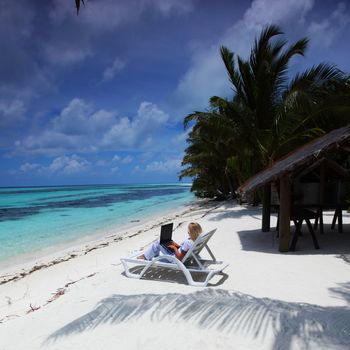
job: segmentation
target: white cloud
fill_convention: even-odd
[[[102,143],[106,146],[121,145],[128,147],[130,147],[135,144],[136,140],[136,136],[138,135],[138,130],[133,129],[132,122],[128,117],[123,117],[116,123],[112,127],[103,137]]]
[[[307,29],[307,33],[312,39],[312,44],[322,47],[330,47],[334,41],[340,34],[350,21],[350,17],[346,9],[346,3],[338,3],[337,8],[332,12],[330,16],[320,21],[312,21]]]
[[[55,0],[50,8],[49,16],[51,20],[51,24],[47,42],[42,43],[42,49],[45,53],[49,63],[62,66],[66,66],[80,62],[93,55],[96,50],[96,44],[101,36],[117,30],[122,25],[134,21],[138,19],[143,10],[139,5],[138,1],[126,1],[104,0],[102,5],[100,1],[89,1],[84,7],[83,5],[78,17],[73,3],[73,7],[71,1],[61,0]]]
[[[115,155],[112,159],[112,163],[116,163],[127,164],[131,163],[133,161],[133,157],[129,155],[128,155],[124,157],[118,156],[120,155]]]
[[[36,173],[54,175],[67,175],[78,174],[86,171],[90,168],[91,163],[84,158],[74,154],[70,156],[62,156],[54,158],[51,163],[47,166],[42,165],[37,163],[32,163],[26,162],[20,166],[20,171],[26,173]]]
[[[133,157],[132,157],[129,155],[128,155],[122,159],[121,162],[123,164],[128,164],[132,162],[133,161]]]
[[[208,105],[209,98],[214,95],[225,96],[232,94],[225,68],[222,62],[219,51],[220,46],[224,45],[238,54],[244,57],[248,56],[252,42],[264,26],[271,23],[280,24],[291,23],[295,24],[303,22],[306,14],[313,8],[314,0],[297,0],[293,1],[285,0],[254,0],[244,14],[242,18],[231,27],[214,43],[210,46],[203,49],[196,49],[192,56],[192,61],[187,71],[179,81],[178,85],[173,97],[173,103],[177,105],[181,105],[181,113],[177,113],[183,118],[184,111],[190,112],[197,109],[202,109]]]
[[[46,58],[49,62],[53,64],[63,65],[68,65],[76,63],[82,61],[88,57],[92,55],[92,51],[90,47],[85,47],[81,44],[76,46],[72,46],[69,42],[55,42],[57,43],[48,44],[44,47],[45,55],[46,53]]]
[[[169,116],[164,112],[157,107],[157,105],[156,105],[146,101],[141,103],[137,112],[137,114],[135,122],[138,126],[143,126],[141,127],[145,128],[149,127],[152,128],[157,125],[163,125],[169,118]]]
[[[92,107],[84,102],[82,99],[74,98],[62,111],[58,117],[54,118],[52,122],[54,130],[61,132],[66,135],[85,134],[89,128],[89,123],[90,117],[92,113]]]
[[[121,145],[128,147],[135,145],[140,144],[144,141],[146,141],[149,136],[154,133],[168,121],[169,116],[161,110],[156,105],[149,102],[142,102],[139,107],[137,114],[133,119],[126,117],[121,118],[103,137],[102,144],[106,146]]]
[[[194,2],[196,1],[190,0],[143,0],[144,3],[151,4],[162,13],[165,15],[169,15],[169,14],[174,12],[176,13],[185,14],[189,13],[194,10]]]
[[[60,173],[58,174],[72,175],[70,174],[80,173],[85,171],[89,168],[90,164],[87,160],[83,158],[76,155],[73,155],[69,156],[62,156],[55,158],[52,162],[48,167],[48,171],[55,174]]]
[[[100,160],[96,161],[95,165],[99,167],[103,167],[108,166],[108,162],[105,160]]]
[[[142,102],[139,107],[136,116],[132,118],[126,117],[119,117],[115,111],[97,110],[83,100],[75,98],[67,105],[57,117],[53,118],[49,125],[45,127],[37,134],[33,134],[15,142],[13,154],[39,154],[55,156],[66,154],[71,152],[86,153],[96,152],[100,150],[120,150],[137,147],[147,144],[148,140],[152,140],[152,136],[165,126],[170,117],[155,105],[149,102]],[[131,157],[126,157],[122,161],[126,163],[132,161]]]
[[[137,0],[127,1],[103,0],[103,4],[99,1],[89,1],[82,7],[78,17],[75,8],[70,1],[64,0],[54,0],[49,13],[49,16],[57,30],[50,39],[51,44],[44,48],[49,62],[56,64],[65,65],[75,63],[84,60],[94,52],[94,47],[98,37],[106,33],[114,32],[118,36],[117,30],[125,24],[136,22],[143,16],[149,16],[150,13],[159,14],[163,17],[187,15],[194,10],[194,4],[198,0]],[[105,71],[104,77],[104,81],[112,79],[117,71],[115,66],[112,70]]]
[[[50,124],[37,135],[30,135],[22,140],[18,140],[15,144],[15,152],[27,154],[61,155],[70,152],[96,152],[100,146],[99,144],[103,134],[107,132],[117,121],[117,112],[102,110],[95,110],[91,105],[80,99],[74,98],[62,111],[57,117],[53,118]]]
[[[99,31],[112,30],[118,27],[123,23],[135,21],[144,13],[150,9],[158,11],[162,14],[167,16],[173,13],[176,15],[187,14],[194,10],[194,4],[197,0],[140,0],[126,1],[104,0],[103,6],[98,2],[88,2],[81,10],[77,19],[75,8],[70,3],[64,0],[55,0],[55,4],[50,13],[50,18],[58,24],[61,24],[68,19],[77,21],[80,25],[84,25],[90,28],[94,31],[99,30]]]
[[[139,173],[141,170],[140,166],[138,165],[137,165],[133,168],[132,173]]]
[[[307,13],[311,10],[314,4],[314,0],[296,0],[292,1],[286,0],[254,0],[251,5],[245,13],[242,21],[234,26],[237,29],[240,24],[244,24],[245,30],[252,30],[255,32],[259,32],[266,24],[273,23],[277,23],[282,24],[287,21],[294,20],[292,21],[303,22]],[[248,43],[250,46],[251,42]]]
[[[39,164],[35,163],[27,163],[29,162],[22,164],[20,167],[20,171],[23,172],[31,172],[36,171],[41,169],[43,167]]]
[[[152,173],[172,173],[180,170],[182,160],[178,158],[174,159],[171,159],[163,161],[154,161],[149,164],[145,167],[145,172]]]
[[[119,162],[121,158],[119,155],[115,155],[112,159],[112,163]]]
[[[61,25],[65,22],[70,21],[84,27],[92,32],[100,31],[113,30],[122,24],[120,23],[128,22],[138,18],[142,10],[139,5],[138,1],[127,1],[129,2],[110,0],[104,0],[103,5],[99,2],[95,2],[91,1],[81,8],[79,16],[77,16],[74,6],[71,3],[64,0],[56,0],[50,12],[50,17],[57,25]]]
[[[41,60],[36,59],[39,51],[35,49],[34,40],[37,34],[36,25],[36,20],[38,15],[32,2],[27,1],[0,0],[0,41],[1,45],[0,66],[0,93],[1,97],[26,98],[35,96],[38,92],[47,91],[52,87],[48,79],[49,73],[39,63]]]
[[[194,9],[194,0],[140,0],[126,1],[104,0],[102,5],[100,1],[90,1],[85,4],[87,5],[82,7],[78,17],[75,8],[71,1],[61,0],[55,0],[49,14],[56,31],[50,39],[51,44],[47,44],[44,48],[49,62],[56,64],[65,65],[75,63],[84,60],[94,52],[94,46],[96,37],[116,30],[126,23],[135,22],[143,15],[150,12],[159,13],[163,16],[176,15],[186,15]],[[106,80],[114,78],[115,72],[115,67],[110,71],[106,72]],[[68,40],[67,35],[70,35]]]
[[[24,113],[26,112],[26,108],[23,101],[21,100],[16,99],[12,100],[0,100],[0,125],[3,129],[9,126],[14,126],[18,127],[18,124],[23,122],[25,118],[24,117]]]
[[[78,135],[68,135],[58,132],[54,130],[44,130],[38,135],[31,135],[27,137],[22,140],[16,140],[15,145],[14,153],[23,155],[24,154],[32,154],[47,155],[51,156],[55,155],[64,154],[68,152],[75,152],[80,151],[89,152],[94,152],[96,149],[94,145],[88,143],[86,137]]]
[[[113,79],[117,73],[121,71],[125,66],[125,62],[124,62],[118,58],[117,58],[113,61],[112,65],[106,68],[103,73],[103,81],[109,81]]]
[[[178,134],[171,139],[171,144],[176,147],[177,146],[181,146],[185,145],[186,141],[188,137],[188,135],[192,129],[193,128],[188,128],[187,130],[183,132]]]
[[[111,111],[101,110],[94,111],[93,107],[82,100],[75,97],[63,110],[60,115],[53,120],[53,125],[54,129],[67,135],[80,135],[93,134],[101,131],[105,131],[115,123],[116,113]]]

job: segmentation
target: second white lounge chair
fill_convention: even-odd
[[[221,261],[217,261],[207,244],[209,240],[215,232],[216,228],[206,233],[202,233],[195,241],[182,260],[177,259],[174,255],[160,255],[149,261],[137,258],[143,251],[135,253],[129,257],[121,259],[125,273],[127,277],[140,279],[150,268],[165,268],[183,271],[189,285],[194,286],[206,286],[211,278],[225,269],[228,265]],[[192,274],[197,273],[205,274],[206,276],[204,281],[194,281]],[[210,259],[202,259],[200,256],[201,251],[205,248],[210,256]],[[135,267],[141,267],[141,271],[137,273],[131,272],[128,264],[132,264]]]

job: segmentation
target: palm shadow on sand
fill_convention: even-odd
[[[324,307],[300,303],[291,303],[265,298],[261,299],[243,294],[230,292],[218,289],[206,289],[185,295],[176,293],[160,294],[113,295],[100,301],[93,310],[60,328],[48,337],[45,343],[53,343],[62,338],[93,330],[105,324],[117,324],[130,322],[131,327],[135,327],[135,321],[141,321],[141,317],[146,317],[148,322],[159,323],[167,321],[175,326],[179,323],[204,329],[214,329],[227,335],[237,333],[255,340],[263,341],[273,333],[273,345],[270,349],[290,349],[293,341],[297,338],[299,343],[304,344],[306,349],[311,342],[316,348],[318,344],[326,348],[348,349],[350,341],[350,308],[344,307]]]

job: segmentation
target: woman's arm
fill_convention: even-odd
[[[180,251],[177,246],[174,245],[176,244],[172,244],[168,246],[173,249],[176,257],[180,260],[184,259],[183,258],[186,254],[186,252]]]
[[[174,247],[179,248],[180,246],[177,242],[173,241],[172,241],[171,245],[176,246]]]

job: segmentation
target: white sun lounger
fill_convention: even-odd
[[[177,259],[175,256],[162,254],[150,261],[136,258],[143,252],[141,251],[133,254],[129,257],[125,258],[121,258],[125,273],[127,277],[140,279],[150,268],[165,268],[183,271],[189,285],[194,286],[207,286],[208,282],[214,275],[219,273],[229,265],[221,261],[217,261],[211,250],[209,248],[207,244],[209,240],[215,232],[216,228],[206,233],[202,233],[195,241],[182,260]],[[198,282],[193,280],[192,273],[197,273],[206,274],[206,277],[204,281]],[[128,264],[140,267],[144,266],[139,273],[135,273],[131,272]],[[202,259],[199,254],[205,247],[211,259]],[[215,265],[214,269],[211,265]]]

